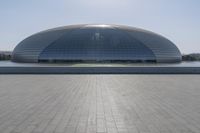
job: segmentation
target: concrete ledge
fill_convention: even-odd
[[[200,67],[0,67],[0,74],[200,74]]]

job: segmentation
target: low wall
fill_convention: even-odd
[[[200,67],[0,67],[0,74],[200,74]]]

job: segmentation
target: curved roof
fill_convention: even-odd
[[[107,60],[114,61],[114,60],[121,61],[142,61],[169,62],[181,62],[181,56],[180,52],[176,46],[170,41],[162,36],[159,35],[152,32],[140,29],[127,26],[115,25],[84,24],[82,25],[74,25],[56,28],[40,32],[29,37],[24,40],[17,45],[13,52],[12,60],[18,62],[37,62],[45,60],[57,60],[61,61],[84,60],[91,60],[102,61]]]

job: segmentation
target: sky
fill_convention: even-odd
[[[200,53],[200,0],[0,0],[0,50],[13,50],[18,43],[27,37],[37,32],[52,28],[74,24],[96,23],[99,24],[116,24],[127,25],[144,29],[149,30],[164,36],[176,44],[183,54],[192,53]]]

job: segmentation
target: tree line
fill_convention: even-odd
[[[200,53],[193,53],[191,54],[183,54],[182,56],[182,60],[185,61],[200,61]],[[0,51],[0,60],[11,60],[11,58],[12,52],[8,51]]]
[[[11,55],[12,53],[8,51],[0,51],[0,60],[11,60]]]
[[[183,61],[200,61],[200,53],[192,53],[194,54],[183,55],[182,58]]]

